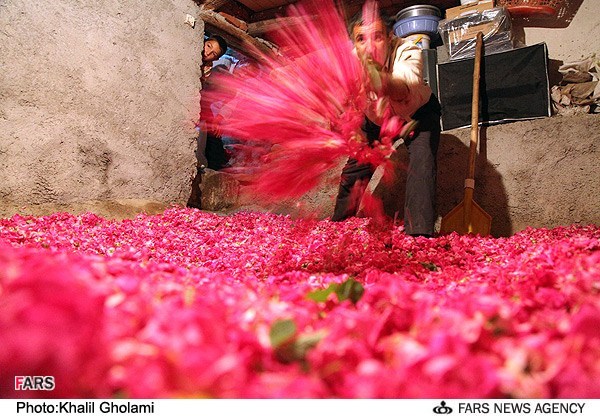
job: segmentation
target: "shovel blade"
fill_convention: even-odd
[[[470,214],[468,217],[465,211],[465,201],[463,200],[462,202],[450,211],[447,215],[442,218],[441,222],[440,233],[449,233],[454,231],[460,234],[476,234],[482,236],[490,235],[492,217],[482,209],[476,202],[472,201]]]

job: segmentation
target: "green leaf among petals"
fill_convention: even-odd
[[[297,331],[297,327],[294,321],[290,319],[284,320],[279,320],[273,323],[270,330],[269,335],[270,341],[273,348],[277,348],[293,340],[296,336]]]
[[[339,302],[350,299],[354,305],[356,304],[362,296],[364,292],[364,288],[361,283],[351,278],[341,283],[332,283],[327,288],[314,291],[307,294],[307,298],[308,298],[317,302],[326,302],[330,294],[335,293]]]

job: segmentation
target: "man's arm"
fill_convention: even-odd
[[[381,73],[382,83],[382,95],[386,96],[390,99],[394,101],[398,101],[402,100],[407,97],[410,93],[410,89],[408,85],[404,80],[389,73],[383,72]]]
[[[423,69],[422,54],[420,48],[409,43],[410,44],[402,44],[399,48],[391,72],[382,71],[380,66],[377,65],[372,61],[368,59],[365,65],[371,81],[372,88],[380,95],[386,96],[393,101],[403,101],[419,86],[423,85],[422,67]]]

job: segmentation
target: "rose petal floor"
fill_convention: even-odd
[[[98,397],[371,398],[600,397],[600,228],[594,225],[525,230],[509,238],[484,238],[452,234],[432,239],[407,237],[401,226],[381,225],[366,219],[351,219],[342,223],[294,219],[279,215],[244,212],[224,217],[191,209],[171,208],[162,214],[115,222],[90,214],[77,216],[61,213],[43,217],[14,216],[0,221],[0,397],[19,397],[14,390],[14,375],[55,376],[55,391],[25,394],[43,397]]]

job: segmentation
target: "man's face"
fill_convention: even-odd
[[[352,35],[352,39],[358,55],[360,59],[371,58],[376,62],[383,65],[388,51],[389,43],[389,35],[387,30],[382,21],[379,19],[370,24],[354,26]]]
[[[202,54],[202,58],[204,63],[210,63],[214,61],[219,58],[223,51],[222,51],[218,42],[213,39],[209,39],[204,44],[204,48]]]

